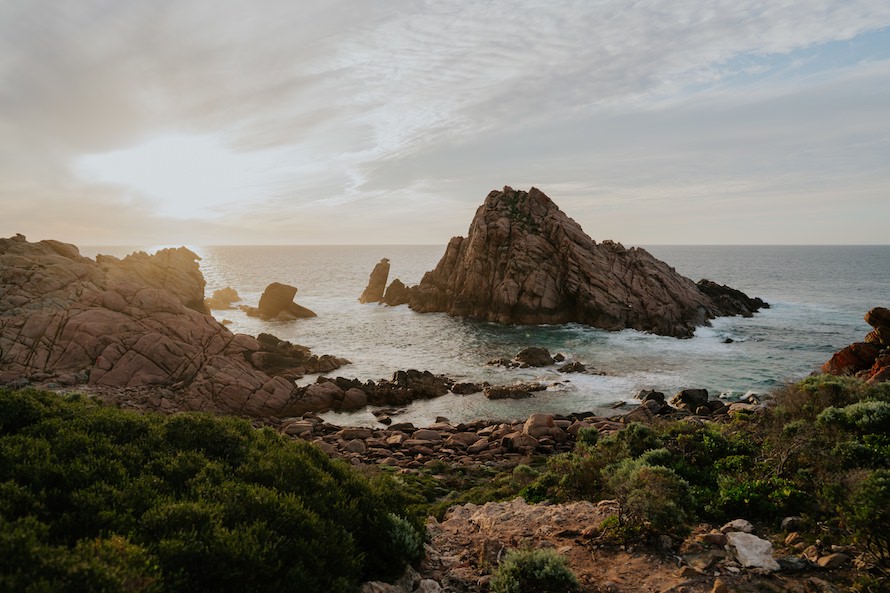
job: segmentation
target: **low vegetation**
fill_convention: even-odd
[[[29,391],[0,390],[0,590],[27,592],[282,591],[317,592],[354,591],[362,580],[393,578],[422,553],[422,516],[411,512],[411,502],[388,476],[364,477],[307,443],[291,441],[268,429],[256,430],[243,420],[198,414],[172,416],[140,415],[100,406],[84,398]]]
[[[569,568],[564,557],[551,549],[523,549],[508,552],[504,559],[493,573],[490,588],[491,593],[576,593],[579,589],[579,584],[575,575]]]
[[[428,514],[440,517],[453,505],[523,497],[529,502],[615,499],[618,511],[597,533],[600,544],[653,541],[662,535],[681,539],[697,521],[716,523],[742,517],[775,531],[783,516],[801,516],[810,541],[853,547],[870,566],[858,591],[885,587],[890,556],[890,383],[871,386],[851,377],[814,376],[774,392],[764,413],[737,416],[727,423],[697,423],[686,420],[661,421],[651,425],[634,424],[606,437],[591,429],[582,430],[572,453],[532,459],[507,471],[484,466],[432,466],[417,475],[388,474],[386,468],[353,469],[329,459],[311,444],[290,441],[267,429],[257,431],[241,420],[192,414],[169,417],[131,414],[100,406],[86,399],[27,391],[0,391],[0,591],[353,591],[362,580],[393,578],[423,552],[422,523]],[[578,585],[558,555],[521,550],[511,553],[492,576],[492,591],[571,591]],[[557,590],[536,588],[534,579],[543,574]]]
[[[522,495],[528,502],[617,499],[619,513],[603,525],[600,542],[654,541],[659,534],[682,538],[697,521],[717,523],[742,517],[774,530],[784,516],[800,515],[824,545],[853,545],[880,575],[890,570],[890,392],[890,384],[869,385],[855,378],[827,376],[814,376],[774,392],[765,413],[742,415],[727,423],[695,423],[685,420],[662,421],[651,425],[632,424],[623,431],[602,437],[592,429],[581,430],[574,452],[537,460],[479,482],[451,495],[434,509],[441,514],[449,503],[498,501]]]

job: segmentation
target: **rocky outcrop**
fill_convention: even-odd
[[[565,357],[561,354],[551,355],[549,351],[545,348],[532,346],[523,349],[511,359],[504,357],[489,360],[487,364],[491,366],[503,366],[507,368],[536,368],[549,366],[564,361]]]
[[[720,285],[712,281],[704,279],[697,283],[699,290],[710,298],[719,311],[719,316],[728,316],[741,315],[745,317],[750,317],[757,311],[764,308],[769,308],[769,304],[759,298],[752,298],[740,291],[724,285]]]
[[[369,278],[368,284],[359,298],[359,302],[363,304],[378,302],[383,301],[390,268],[390,264],[388,258],[383,258],[374,268]]]
[[[210,316],[202,313],[204,281],[197,264],[197,256],[184,248],[163,250],[154,255],[138,253],[121,260],[101,255],[95,261],[81,256],[76,247],[54,241],[28,242],[23,235],[0,240],[0,384],[26,384],[30,380],[62,386],[80,384],[89,389],[136,389],[148,387],[164,392],[165,410],[199,410],[253,416],[293,415],[297,391],[290,378],[332,362],[293,345],[282,347],[279,341],[234,334]]]
[[[641,248],[628,248],[611,241],[596,242],[536,187],[527,192],[506,188],[491,192],[476,213],[466,237],[453,237],[436,268],[425,275],[419,285],[412,288],[409,305],[418,312],[444,311],[452,315],[510,324],[553,324],[576,322],[609,330],[629,328],[675,337],[690,337],[697,327],[720,315],[750,314],[758,306],[756,301],[721,286],[718,297],[713,297]],[[704,290],[713,291],[717,284],[707,283]]]
[[[258,307],[243,305],[238,308],[244,311],[250,316],[258,317],[264,320],[271,320],[288,321],[297,319],[317,317],[316,313],[294,302],[294,298],[298,290],[295,286],[274,282],[268,285],[261,296]]]
[[[206,306],[210,309],[217,310],[224,310],[231,309],[233,303],[242,300],[235,289],[228,287],[221,289],[215,290],[210,298],[205,301]]]
[[[411,294],[411,289],[404,284],[401,280],[395,279],[386,290],[382,301],[389,306],[396,306],[409,303]]]
[[[163,249],[151,255],[141,251],[127,256],[122,260],[112,256],[98,255],[96,261],[107,276],[108,282],[115,284],[130,282],[159,289],[174,295],[184,306],[202,313],[210,313],[204,302],[204,290],[206,283],[197,263],[200,259],[196,254],[184,247]],[[55,242],[50,242],[57,246],[62,244]],[[76,250],[73,246],[67,246]]]
[[[890,380],[890,309],[882,307],[876,307],[867,312],[864,319],[874,329],[865,336],[864,342],[855,342],[835,353],[821,368],[822,373],[837,375],[854,375],[863,379],[870,383],[878,383]]]
[[[530,383],[519,383],[511,385],[493,385],[485,387],[483,390],[484,396],[491,400],[508,399],[525,399],[533,396],[533,393],[546,390],[547,386],[541,383],[535,382]]]
[[[347,411],[359,409],[367,405],[384,406],[402,406],[416,400],[439,397],[449,392],[454,383],[451,379],[442,375],[435,375],[431,372],[411,369],[395,372],[390,380],[368,381],[363,382],[357,379],[319,377],[316,384],[297,388],[294,399],[293,415],[308,413],[320,413],[330,411]]]

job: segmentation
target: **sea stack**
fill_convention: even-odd
[[[667,336],[691,337],[696,327],[709,324],[709,320],[720,315],[750,314],[765,303],[757,299],[739,298],[716,300],[693,282],[641,248],[627,248],[614,241],[595,242],[541,190],[532,187],[528,192],[505,187],[502,191],[492,191],[477,210],[466,237],[454,237],[434,270],[426,273],[420,284],[411,290],[410,307],[419,312],[443,311],[453,315],[507,324],[556,324],[576,322],[608,330],[630,328]],[[708,289],[719,286],[709,282]]]
[[[383,258],[375,266],[369,278],[369,282],[360,297],[359,302],[363,304],[378,302],[383,301],[390,269],[390,264],[388,258]]]

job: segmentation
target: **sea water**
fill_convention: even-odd
[[[629,330],[609,332],[576,324],[541,326],[507,326],[456,318],[441,313],[419,314],[404,306],[362,305],[357,301],[375,264],[383,257],[391,259],[390,281],[397,278],[409,285],[418,283],[443,254],[443,246],[190,246],[200,257],[208,297],[215,288],[235,287],[245,304],[256,305],[264,288],[273,281],[298,286],[297,302],[319,314],[316,318],[283,322],[254,319],[238,310],[212,311],[217,320],[228,320],[231,331],[253,335],[264,332],[310,347],[316,354],[334,354],[352,361],[332,374],[364,380],[390,378],[394,371],[413,368],[443,374],[455,380],[500,382],[541,381],[550,386],[530,399],[489,401],[481,394],[443,397],[414,403],[398,412],[399,420],[426,426],[442,415],[455,422],[484,418],[521,418],[533,412],[560,413],[602,411],[619,402],[631,402],[640,389],[656,389],[669,395],[684,387],[705,388],[713,395],[732,399],[751,392],[761,393],[812,373],[838,349],[865,336],[869,329],[862,316],[873,306],[890,306],[890,246],[649,246],[647,250],[693,280],[706,278],[764,299],[772,306],[749,318],[735,317],[714,319],[712,326],[699,328],[692,339],[676,339]],[[527,346],[541,346],[587,366],[594,374],[559,374],[554,367],[539,369],[507,369],[485,364],[493,358],[511,357]],[[375,424],[370,409],[348,414],[329,413],[325,418],[337,424]],[[132,248],[84,248],[84,254],[107,253],[124,256]]]

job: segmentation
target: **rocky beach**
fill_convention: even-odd
[[[185,248],[115,257],[83,258],[75,246],[53,241],[30,242],[20,235],[0,241],[0,383],[8,388],[34,387],[64,393],[79,392],[121,409],[168,415],[196,411],[238,416],[292,439],[310,443],[353,467],[427,480],[452,497],[494,477],[526,471],[539,475],[550,459],[571,458],[595,434],[599,440],[618,440],[628,427],[681,425],[695,432],[770,414],[771,397],[726,401],[693,386],[671,395],[648,389],[607,415],[586,411],[452,423],[446,416],[425,427],[399,421],[400,408],[418,400],[481,392],[489,399],[527,399],[548,386],[537,382],[498,384],[464,381],[413,369],[395,371],[390,380],[364,381],[331,375],[348,369],[349,361],[265,334],[235,334],[209,314],[209,305],[224,310],[240,300],[235,289],[218,290],[207,302],[197,255]],[[415,287],[387,281],[390,263],[384,259],[372,272],[361,303],[409,304],[417,312],[437,311],[506,323],[560,323],[573,320],[607,329],[631,327],[682,338],[720,314],[750,316],[767,303],[707,279],[695,284],[642,250],[590,239],[539,190],[520,192],[506,188],[490,194],[478,211],[467,238],[452,239],[438,266]],[[616,593],[626,591],[834,591],[833,580],[851,578],[853,548],[811,542],[796,532],[803,519],[755,527],[740,517],[724,526],[701,523],[687,537],[669,536],[617,546],[602,534],[620,505],[613,500],[531,505],[520,498],[500,502],[453,504],[439,519],[429,518],[424,559],[394,584],[367,582],[363,593],[483,591],[506,550],[521,546],[554,549],[564,556],[587,590]],[[856,377],[873,386],[888,380],[890,313],[879,306],[864,317],[874,330],[824,363],[822,373]],[[240,309],[263,320],[285,322],[316,315],[294,301],[298,288],[277,282],[270,284],[255,307],[241,304]],[[564,374],[592,372],[580,360],[567,363],[561,354],[530,346],[512,357],[487,362],[510,369],[555,366]],[[358,410],[373,407],[376,425],[341,427],[322,419],[322,412]],[[297,385],[305,375],[319,375],[313,383]]]

